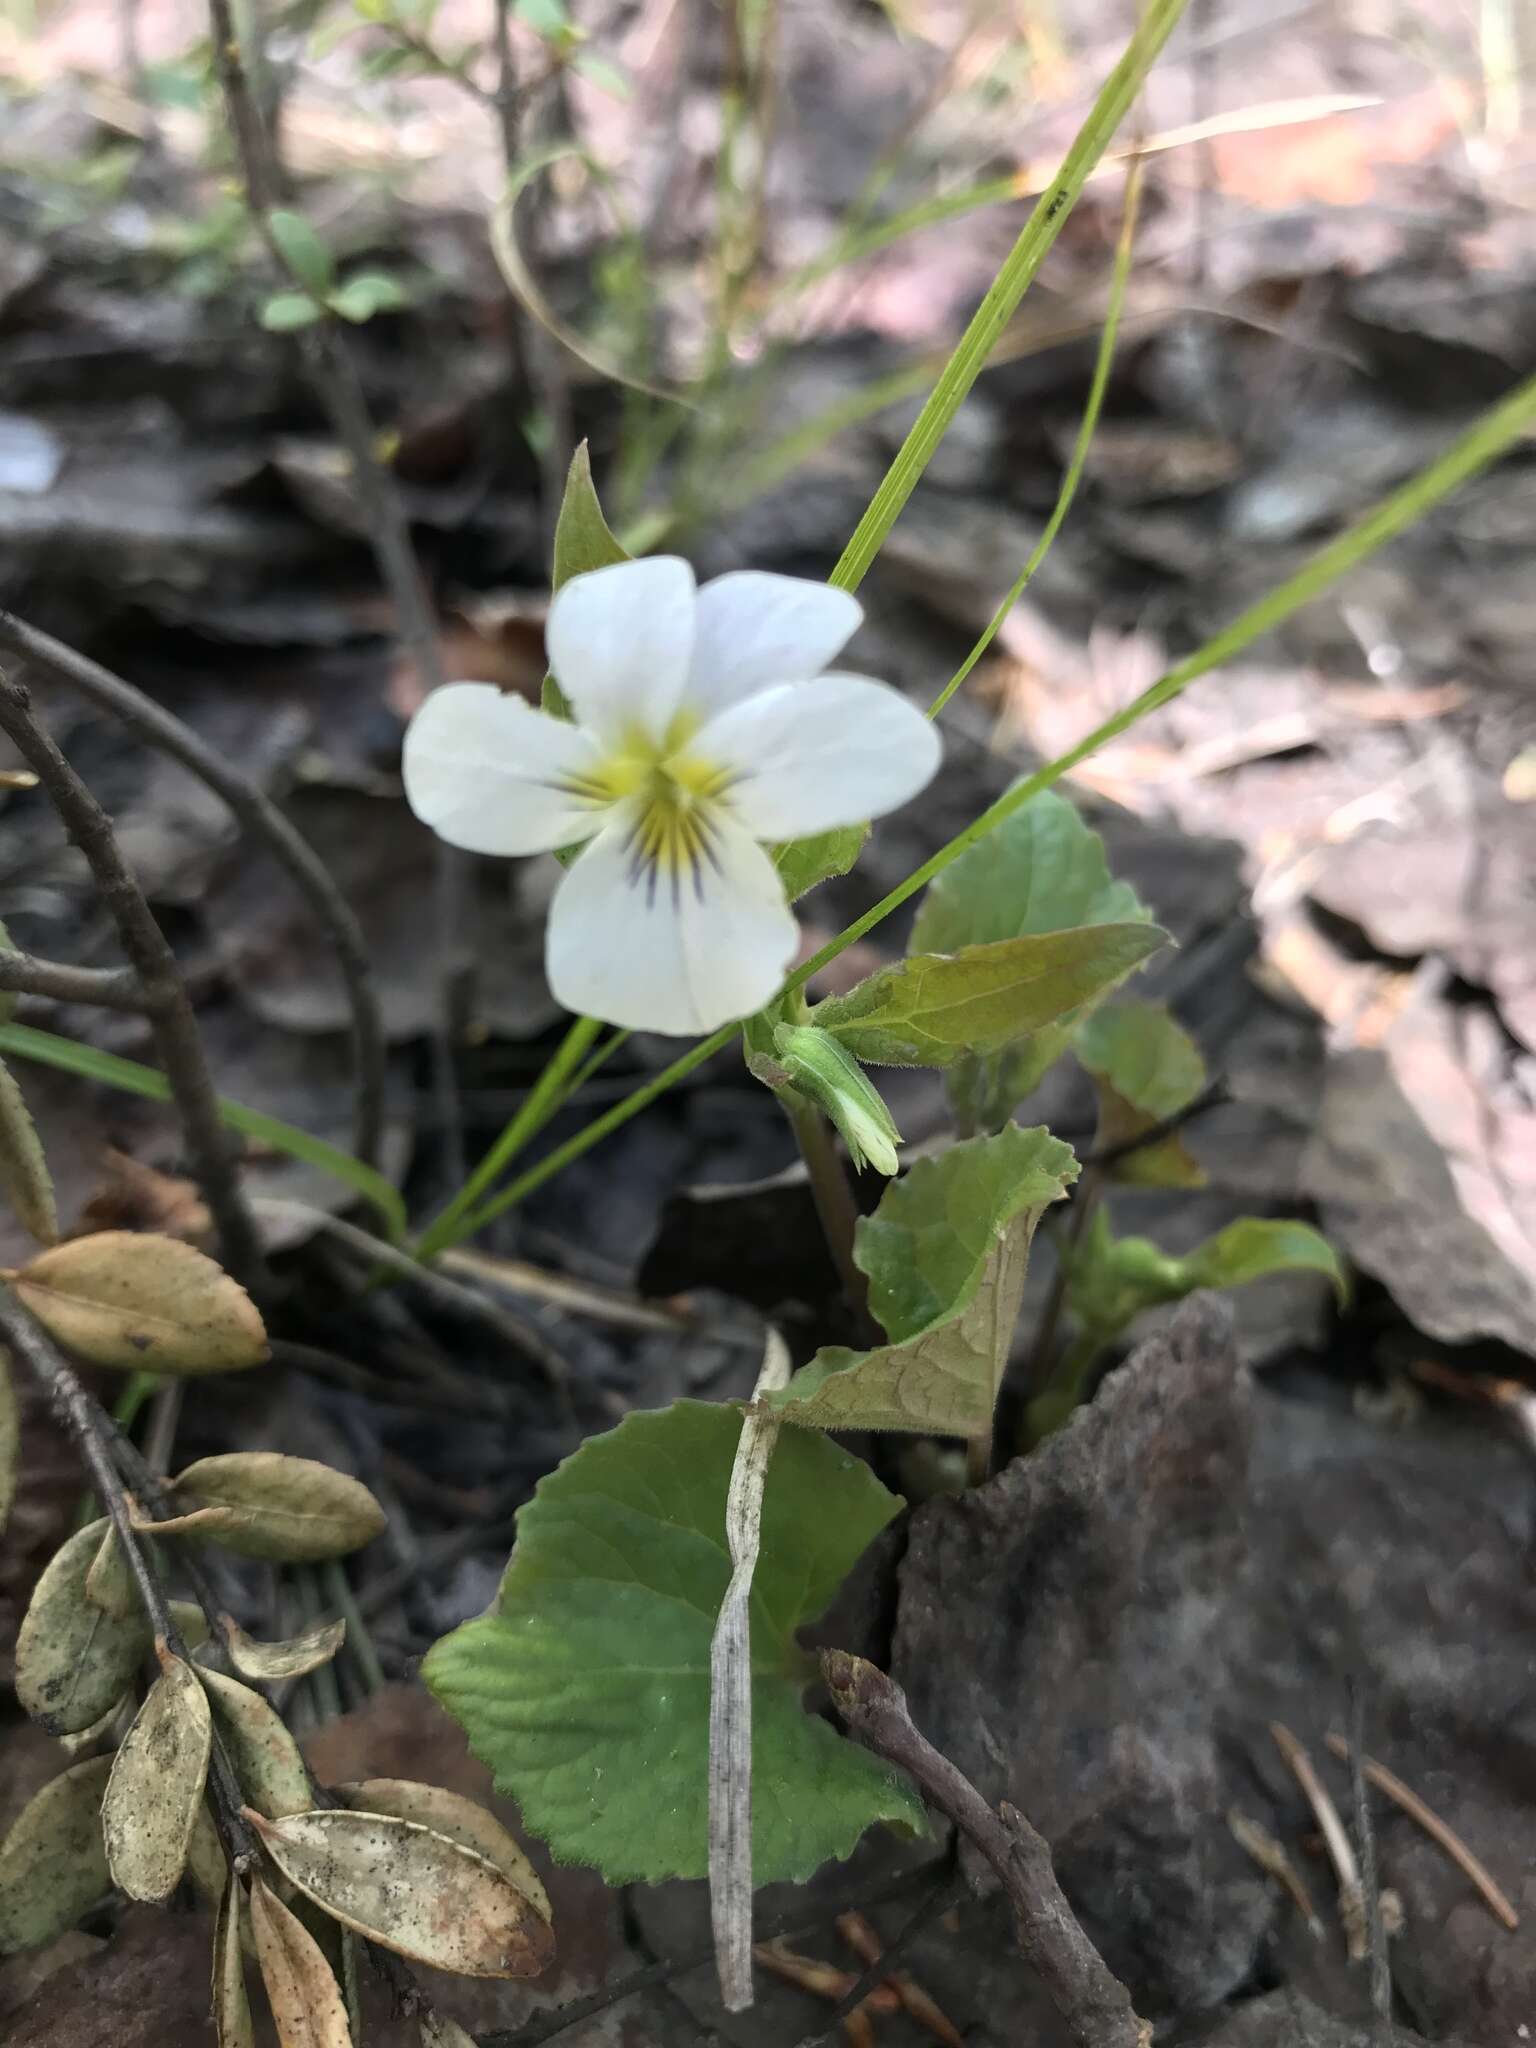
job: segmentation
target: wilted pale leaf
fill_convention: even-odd
[[[958,1143],[937,1157],[918,1160],[902,1180],[890,1184],[873,1216],[860,1220],[854,1258],[870,1280],[870,1305],[892,1342],[867,1352],[824,1346],[783,1393],[767,1397],[788,1422],[835,1429],[903,1429],[973,1437],[989,1428],[1024,1288],[1030,1241],[1043,1210],[1064,1196],[1078,1169],[1070,1149],[1041,1128],[1023,1131],[1010,1123],[999,1134]]]
[[[553,1959],[554,1941],[549,1922],[519,1887],[493,1862],[430,1828],[386,1815],[338,1810],[318,1810],[273,1821],[247,1814],[268,1855],[291,1883],[342,1924],[422,1964],[469,1976],[517,1977],[538,1975]]]
[[[918,954],[878,971],[844,996],[828,998],[812,1010],[812,1022],[838,1040],[857,1059],[876,1064],[948,1066],[965,1056],[993,1057],[1105,995],[1168,941],[1166,933],[1148,921],[1094,925],[966,947],[953,954]]]
[[[383,1814],[429,1827],[496,1864],[529,1899],[544,1919],[552,1918],[546,1890],[517,1841],[495,1816],[469,1798],[442,1787],[397,1779],[374,1779],[338,1785],[332,1789],[352,1810]]]
[[[56,1737],[67,1756],[85,1758],[113,1738],[119,1720],[133,1703],[133,1695],[125,1693],[99,1720],[84,1730]]]
[[[109,1524],[86,1577],[85,1587],[86,1599],[114,1618],[123,1621],[141,1610],[141,1603],[131,1568],[114,1530]]]
[[[19,1086],[8,1069],[0,1062],[0,1188],[26,1230],[43,1245],[54,1245],[59,1234],[53,1185],[36,1129]]]
[[[293,1914],[260,1880],[253,1880],[250,1893],[250,1920],[259,1964],[281,2048],[353,2048],[346,2009],[335,1975],[316,1941]]]
[[[62,1243],[36,1256],[14,1277],[13,1289],[54,1338],[68,1350],[97,1366],[186,1376],[250,1368],[267,1358],[266,1336],[261,1319],[247,1293],[204,1254],[180,1240],[130,1231],[106,1231]]]
[[[226,1616],[223,1633],[230,1660],[241,1675],[264,1683],[299,1676],[323,1666],[335,1656],[345,1638],[345,1620],[324,1623],[296,1637],[269,1643],[255,1640]]]
[[[708,1862],[707,1740],[711,1637],[731,1571],[726,1532],[726,1496],[741,1428],[739,1413],[721,1405],[682,1400],[660,1413],[636,1413],[565,1460],[519,1513],[517,1542],[494,1609],[434,1645],[423,1673],[536,1834],[564,1861],[595,1863],[614,1882],[705,1876]],[[794,1634],[823,1611],[854,1561],[900,1506],[865,1466],[812,1430],[782,1436],[764,1491],[761,1556],[752,1595],[754,1783],[775,1791],[755,1801],[752,1854],[758,1883],[804,1879],[830,1858],[848,1856],[865,1829],[881,1818],[921,1830],[922,1804],[899,1776],[801,1708],[813,1671]]]
[[[210,1907],[217,1911],[223,1899],[229,1875],[229,1867],[206,1798],[197,1815],[188,1848],[187,1871],[198,1891]]]
[[[76,1733],[94,1726],[122,1698],[152,1643],[152,1632],[140,1613],[119,1621],[86,1599],[86,1580],[108,1524],[102,1519],[68,1538],[40,1576],[18,1633],[14,1680],[18,1701],[53,1735]]]
[[[113,1759],[104,1756],[76,1764],[43,1786],[22,1810],[0,1847],[0,1955],[43,1946],[73,1926],[82,1914],[111,1889],[100,1820],[102,1797]]]
[[[183,1643],[189,1650],[198,1648],[208,1639],[209,1631],[207,1620],[202,1608],[196,1603],[173,1598],[167,1603],[170,1616],[182,1638]]]
[[[179,1474],[173,1484],[174,1502],[185,1510],[175,1518],[143,1526],[157,1534],[193,1533],[243,1555],[285,1562],[313,1561],[341,1556],[364,1546],[383,1530],[386,1517],[364,1484],[320,1462],[267,1451],[219,1454],[198,1461]]]
[[[0,1346],[0,1536],[4,1531],[14,1498],[19,1454],[19,1413],[9,1352]]]
[[[1196,1045],[1161,1003],[1130,1000],[1102,1007],[1084,1021],[1074,1040],[1075,1056],[1097,1083],[1099,1102],[1098,1150],[1117,1147],[1136,1139],[1185,1108],[1199,1096],[1206,1082],[1205,1063]],[[1175,1131],[1111,1161],[1105,1169],[1111,1178],[1127,1184],[1190,1187],[1204,1186],[1206,1176]]]
[[[233,1679],[198,1666],[198,1672],[214,1711],[220,1732],[246,1799],[262,1812],[274,1818],[306,1810],[314,1804],[313,1787],[297,1743],[274,1708],[256,1692]]]
[[[132,1898],[154,1903],[168,1898],[182,1876],[204,1792],[211,1748],[211,1715],[207,1699],[192,1666],[165,1652],[161,1671],[116,1755],[102,1805],[102,1827],[108,1863],[115,1883]]]
[[[241,1934],[241,1882],[232,1875],[221,1897],[215,1922],[212,1970],[212,2010],[218,2048],[254,2048],[254,2030],[245,1986]]]

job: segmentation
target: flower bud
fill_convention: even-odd
[[[818,1105],[842,1135],[854,1166],[862,1170],[866,1165],[887,1176],[895,1176],[899,1169],[897,1150],[901,1137],[879,1092],[851,1054],[827,1032],[813,1025],[781,1025],[773,1033],[777,1059],[792,1085]]]

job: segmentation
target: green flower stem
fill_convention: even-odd
[[[858,1211],[843,1161],[832,1139],[830,1126],[817,1105],[792,1087],[775,1088],[774,1093],[789,1122],[807,1172],[817,1216],[847,1304],[861,1320],[867,1315],[867,1281],[853,1257]]]
[[[1107,309],[1088,397],[1071,457],[1053,511],[1023,569],[964,662],[929,707],[928,716],[935,719],[979,662],[1044,560],[1065,521],[1078,489],[1098,422],[1114,358],[1118,330],[1131,264],[1142,182],[1141,160],[1134,158],[1127,181],[1121,230],[1117,247]]]
[[[575,1017],[563,1041],[520,1106],[463,1186],[423,1234],[416,1250],[424,1261],[459,1239],[458,1225],[508,1166],[556,1112],[565,1096],[567,1079],[578,1068],[602,1028],[598,1019]]]
[[[388,1680],[370,1630],[355,1597],[345,1564],[340,1558],[332,1558],[323,1562],[320,1569],[325,1596],[346,1624],[345,1644],[353,1657],[369,1696],[387,1688]]]
[[[1095,102],[1054,179],[1039,200],[860,521],[828,581],[839,587],[855,590],[875,558],[956,413],[1046,257],[1093,170],[1108,147],[1167,38],[1185,10],[1186,0],[1148,0],[1139,26]]]
[[[1177,696],[1188,684],[1233,658],[1317,598],[1509,448],[1536,418],[1536,380],[1534,376],[1488,411],[1440,457],[1322,549],[1295,574],[1066,753],[1018,783],[876,905],[840,933],[789,978],[785,990],[796,991],[1031,798],[1056,783],[1098,749]],[[462,1227],[456,1237],[468,1236],[521,1200],[631,1118],[728,1044],[739,1027],[733,1023],[720,1028],[513,1182]]]

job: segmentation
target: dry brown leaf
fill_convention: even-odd
[[[254,2048],[254,2030],[245,1986],[240,1924],[241,1888],[239,1878],[231,1876],[218,1908],[213,1942],[212,2009],[218,2048]]]
[[[271,1643],[260,1642],[250,1636],[226,1615],[222,1632],[231,1662],[242,1676],[264,1682],[300,1676],[321,1667],[335,1656],[345,1638],[346,1625],[343,1619],[324,1623],[296,1637]]]
[[[80,1211],[78,1229],[82,1232],[121,1230],[159,1233],[206,1249],[215,1237],[211,1217],[195,1180],[169,1175],[110,1145],[103,1150],[103,1178]]]
[[[242,1555],[288,1562],[312,1561],[345,1555],[369,1543],[385,1526],[384,1512],[364,1484],[320,1462],[268,1452],[218,1454],[198,1461],[178,1475],[172,1486],[176,1499],[188,1503],[188,1511],[165,1521],[143,1523],[144,1530],[158,1534],[196,1533]]]
[[[265,1329],[250,1296],[206,1255],[172,1238],[109,1230],[56,1245],[29,1261],[11,1280],[16,1295],[62,1346],[93,1364],[119,1370],[192,1375],[244,1369],[260,1364],[267,1356]]]
[[[504,1825],[477,1802],[443,1787],[399,1779],[377,1778],[334,1786],[335,1793],[354,1811],[387,1815],[428,1827],[492,1862],[528,1897],[545,1921],[552,1918],[547,1892],[525,1853]]]
[[[92,1727],[122,1699],[152,1641],[152,1632],[140,1613],[118,1621],[87,1600],[84,1587],[107,1525],[103,1519],[74,1534],[61,1546],[38,1580],[18,1634],[15,1662],[15,1690],[22,1707],[53,1735],[74,1734]]]
[[[467,1976],[519,1977],[538,1975],[554,1957],[552,1928],[523,1891],[496,1864],[434,1830],[389,1816],[333,1810],[307,1812],[277,1822],[246,1814],[277,1868],[301,1891],[340,1923],[420,1963]]]
[[[422,2048],[477,2048],[473,2038],[452,2019],[432,2011],[424,2016],[419,2022]]]
[[[115,1757],[102,1806],[102,1829],[108,1864],[115,1883],[131,1897],[153,1903],[168,1898],[183,1874],[204,1793],[210,1756],[212,1721],[207,1698],[192,1667],[178,1657],[162,1653],[162,1669]]]
[[[350,2029],[340,1987],[321,1949],[300,1922],[260,1880],[253,1882],[250,1895],[250,1917],[257,1956],[281,2048],[352,2048]]]
[[[308,1810],[314,1803],[314,1789],[297,1744],[275,1709],[255,1691],[224,1675],[198,1667],[200,1677],[217,1716],[220,1731],[246,1799],[273,1819]]]
[[[104,1756],[76,1764],[44,1785],[22,1810],[0,1847],[0,1955],[40,1947],[68,1930],[88,1908],[110,1890],[111,1882],[102,1841],[100,1806],[113,1759]]]

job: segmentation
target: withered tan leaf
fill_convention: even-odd
[[[552,1917],[546,1889],[518,1842],[494,1815],[471,1799],[442,1787],[397,1779],[373,1779],[342,1784],[332,1788],[351,1810],[390,1816],[426,1826],[482,1856],[501,1869],[528,1898],[544,1920]]]
[[[552,1928],[521,1889],[491,1861],[430,1828],[385,1815],[326,1809],[271,1821],[247,1814],[273,1863],[298,1889],[344,1925],[422,1964],[469,1976],[516,1977],[537,1975],[554,1959]]]
[[[162,1650],[162,1669],[114,1759],[102,1807],[102,1828],[108,1864],[115,1883],[133,1898],[154,1903],[168,1898],[183,1874],[204,1793],[210,1755],[212,1720],[207,1698],[192,1666]]]
[[[43,1946],[72,1927],[80,1915],[112,1888],[102,1840],[100,1809],[112,1759],[101,1756],[74,1765],[44,1785],[23,1808],[0,1847],[0,1955]]]
[[[87,1600],[117,1620],[126,1620],[142,1608],[131,1568],[114,1530],[108,1525],[86,1577],[85,1592]]]
[[[223,1898],[229,1875],[229,1866],[211,1813],[205,1799],[197,1814],[188,1847],[187,1872],[198,1891],[208,1904],[217,1911]]]
[[[152,1642],[152,1631],[140,1612],[120,1621],[87,1600],[85,1582],[107,1526],[103,1519],[73,1534],[61,1547],[40,1576],[17,1636],[14,1685],[21,1705],[53,1735],[77,1733],[93,1726],[122,1698]]]
[[[177,1599],[168,1601],[168,1610],[187,1649],[196,1649],[208,1640],[209,1633],[207,1619],[200,1605],[194,1602]]]
[[[288,1562],[314,1561],[343,1555],[371,1541],[386,1526],[383,1511],[368,1489],[360,1482],[320,1462],[268,1452],[218,1454],[198,1461],[176,1476],[174,1497],[188,1512],[153,1525],[155,1534],[195,1533],[243,1555]]]
[[[245,1369],[261,1363],[268,1354],[262,1319],[246,1292],[205,1254],[178,1240],[143,1233],[106,1231],[60,1243],[34,1257],[12,1282],[16,1294],[62,1346],[93,1364],[119,1370],[159,1372],[186,1376]]]
[[[220,1899],[215,1922],[212,1973],[212,2008],[218,2048],[254,2048],[254,2029],[245,1985],[241,1936],[241,1886],[239,1878],[232,1875]]]
[[[324,1623],[294,1638],[268,1643],[253,1639],[230,1618],[225,1616],[223,1633],[230,1660],[242,1676],[265,1682],[300,1676],[318,1668],[334,1657],[345,1639],[346,1626],[343,1619]]]
[[[255,1691],[233,1679],[198,1666],[198,1672],[213,1707],[222,1736],[247,1801],[273,1819],[308,1810],[314,1805],[314,1790],[297,1743],[274,1708]]]
[[[108,1741],[115,1747],[114,1735],[119,1731],[117,1725],[133,1702],[131,1693],[126,1693],[96,1722],[89,1727],[76,1733],[62,1735],[56,1738],[67,1755],[73,1758],[84,1758]]]
[[[317,1943],[293,1913],[258,1879],[250,1892],[250,1919],[259,1964],[281,2048],[353,2048],[345,2006],[335,1975]]]
[[[0,1188],[26,1230],[43,1245],[54,1245],[58,1236],[57,1210],[53,1185],[40,1140],[20,1088],[10,1070],[0,1063]]]
[[[0,1535],[4,1530],[14,1497],[19,1457],[19,1410],[16,1397],[9,1353],[0,1346]]]

